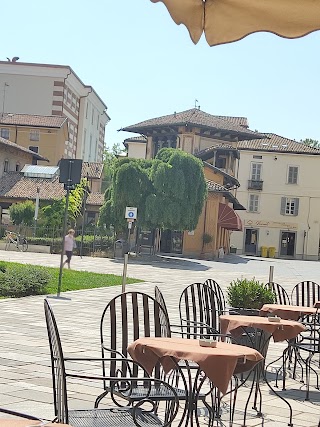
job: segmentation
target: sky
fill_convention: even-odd
[[[289,40],[266,33],[256,33],[234,43],[209,48],[203,36],[197,45],[193,44],[185,27],[174,23],[164,5],[145,0],[16,0],[1,3],[1,60],[19,55],[21,62],[28,62],[69,65],[85,84],[92,85],[108,107],[107,111],[111,119],[106,129],[106,144],[120,143],[131,134],[117,130],[147,119],[193,108],[197,99],[202,111],[215,115],[244,116],[248,118],[251,129],[261,132],[272,132],[298,141],[307,138],[320,139],[319,109],[320,95],[320,31],[299,39]]]

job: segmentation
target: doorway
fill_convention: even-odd
[[[281,236],[280,255],[283,256],[287,256],[294,257],[295,253],[295,247],[296,233],[294,232],[281,232]]]
[[[161,252],[166,253],[175,253],[180,254],[182,253],[183,243],[183,232],[177,231],[167,230],[163,230],[161,234],[160,249]]]
[[[245,229],[245,254],[257,255],[258,239],[258,229],[253,229],[249,228],[251,229]]]

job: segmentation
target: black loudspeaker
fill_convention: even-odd
[[[74,189],[75,185],[80,183],[81,178],[82,164],[82,159],[61,159],[59,163],[60,175],[59,182],[64,184],[65,189]]]

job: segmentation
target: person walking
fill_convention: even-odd
[[[68,233],[65,237],[64,242],[64,250],[67,257],[66,261],[64,261],[63,266],[66,264],[68,264],[68,269],[70,269],[70,264],[74,247],[75,247],[75,241],[74,236],[75,232],[73,229],[69,229]]]

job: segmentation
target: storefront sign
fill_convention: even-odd
[[[253,228],[257,227],[262,228],[260,227],[277,228],[295,230],[299,229],[298,228],[298,224],[296,223],[281,222],[275,221],[255,220],[245,220],[244,222],[246,227],[253,227]]]

